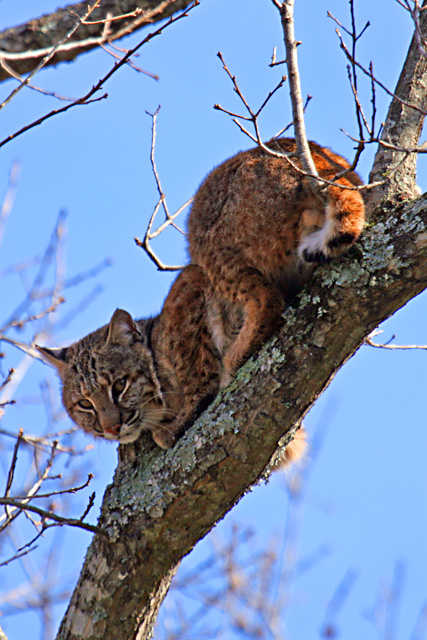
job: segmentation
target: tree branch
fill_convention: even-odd
[[[110,533],[109,543],[97,536],[90,546],[81,575],[58,635],[58,640],[112,640],[117,638],[118,618],[122,638],[148,638],[161,600],[180,560],[263,474],[278,446],[288,441],[310,407],[343,364],[377,325],[427,286],[427,195],[414,202],[394,209],[393,215],[371,227],[349,256],[318,270],[308,287],[286,311],[282,328],[242,369],[237,377],[172,449],[165,452],[151,446],[148,438],[120,447],[120,458],[113,484],[106,490],[99,525]]]
[[[381,141],[401,148],[410,149],[418,147],[419,140],[422,130],[427,109],[427,59],[419,48],[419,33],[422,37],[427,39],[427,10],[421,12],[419,23],[419,32],[414,35],[394,93],[398,98],[392,99],[382,132]],[[372,210],[380,205],[381,201],[386,199],[393,202],[397,202],[415,197],[419,192],[416,182],[416,168],[417,158],[416,154],[410,154],[387,147],[380,144],[374,160],[373,166],[369,178],[369,182],[376,182],[393,172],[388,181],[372,189],[367,195],[366,201],[368,210]],[[424,0],[422,7],[427,7],[427,0]],[[417,108],[411,108],[404,103],[409,103]]]
[[[294,36],[294,21],[293,16],[294,4],[294,0],[284,0],[280,8],[280,12],[284,36],[286,52],[286,61],[288,72],[295,138],[297,146],[298,156],[300,160],[302,168],[309,176],[318,177],[317,171],[312,158],[306,135],[304,115],[304,109],[301,91],[297,58],[297,43]],[[309,178],[311,186],[315,192],[319,192],[319,183],[315,180]]]
[[[95,9],[91,15],[91,21],[81,24],[65,46],[59,49],[46,64],[50,65],[65,61],[71,61],[81,54],[98,46],[106,41],[110,42],[134,32],[144,26],[164,19],[189,5],[192,0],[119,0],[102,0],[99,7]],[[70,30],[76,22],[76,14],[83,16],[87,10],[87,0],[75,4],[69,5],[51,14],[45,15],[15,27],[0,32],[0,60],[4,59],[13,70],[20,75],[31,72],[43,58]],[[10,78],[6,68],[0,68],[0,82]],[[106,37],[105,27],[108,21],[108,37]],[[115,16],[124,16],[116,21]],[[142,10],[135,13],[136,7]]]
[[[12,497],[13,498],[0,497],[0,505],[8,505],[20,511],[35,513],[46,520],[51,520],[58,525],[61,526],[67,525],[68,526],[76,527],[107,537],[106,533],[102,528],[91,525],[82,521],[86,514],[84,514],[80,519],[63,517],[50,510],[46,510],[30,504],[26,501],[20,501]],[[44,525],[44,529],[45,529],[52,525]]]
[[[39,125],[47,119],[60,114],[64,113],[75,106],[84,105],[104,99],[109,95],[105,94],[98,98],[91,98],[95,93],[99,91],[108,80],[115,73],[130,60],[133,55],[145,44],[157,36],[161,34],[166,27],[187,16],[189,12],[185,12],[176,17],[172,17],[163,25],[143,38],[136,46],[126,52],[122,58],[115,62],[114,66],[108,71],[106,75],[102,78],[91,88],[87,94],[82,97],[59,109],[55,109],[29,124],[23,127],[0,142],[1,147],[32,128]],[[192,4],[188,11],[198,5],[198,0],[195,0]],[[12,92],[8,99],[9,100],[15,92]],[[18,89],[24,85],[22,83]]]

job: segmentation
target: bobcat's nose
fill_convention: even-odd
[[[111,435],[116,436],[120,433],[121,425],[120,423],[116,423],[116,424],[111,426],[104,429],[104,433]]]

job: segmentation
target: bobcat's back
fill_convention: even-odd
[[[209,174],[196,193],[188,221],[188,238],[191,261],[203,268],[213,287],[215,299],[211,309],[211,323],[217,344],[224,356],[225,367],[230,375],[278,324],[285,300],[310,277],[314,263],[324,262],[345,250],[359,237],[364,224],[364,203],[359,191],[341,188],[361,185],[361,179],[353,171],[335,182],[337,186],[327,186],[324,199],[313,194],[307,179],[284,159],[271,156],[259,147],[239,154],[220,165]],[[324,179],[331,180],[340,172],[349,167],[348,162],[330,150],[311,142],[310,147],[318,173]],[[293,139],[280,139],[269,142],[270,148],[287,153],[293,153],[297,148]],[[227,320],[241,317],[237,338],[230,341]],[[299,167],[297,158],[292,156],[291,161]]]

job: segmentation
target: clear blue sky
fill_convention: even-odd
[[[221,51],[251,105],[258,107],[285,71],[268,67],[274,45],[283,54],[281,26],[271,0],[202,0],[198,8],[143,49],[136,64],[160,76],[159,83],[126,67],[104,86],[109,98],[49,120],[3,148],[0,155],[0,195],[5,193],[12,160],[19,159],[21,170],[15,203],[1,247],[0,268],[43,252],[60,209],[67,210],[67,274],[72,276],[111,257],[113,264],[94,279],[66,292],[67,302],[58,314],[56,344],[66,344],[107,322],[116,307],[125,308],[136,317],[158,313],[173,276],[159,273],[133,241],[134,236],[142,236],[157,197],[149,161],[151,120],[146,114],[162,106],[158,119],[156,161],[171,211],[188,200],[210,168],[251,143],[225,115],[213,109],[215,102],[233,111],[242,109],[215,53]],[[351,569],[358,575],[337,620],[344,640],[373,640],[381,636],[370,619],[379,593],[390,585],[397,561],[406,568],[394,640],[408,639],[427,598],[427,470],[426,351],[383,351],[363,346],[339,373],[305,420],[310,435],[322,433],[325,437],[309,473],[299,545],[302,559],[327,544],[329,555],[296,581],[285,627],[291,640],[317,638],[328,603],[346,572]],[[304,43],[298,48],[304,93],[313,95],[307,114],[308,136],[350,158],[353,144],[340,130],[357,135],[352,100],[346,76],[346,63],[326,10],[349,25],[348,3],[341,0],[296,0],[296,37]],[[366,66],[372,58],[377,77],[393,90],[412,34],[409,18],[395,0],[355,0],[358,24],[372,23],[360,42],[359,56]],[[256,533],[252,548],[258,551],[269,549],[274,535],[280,539],[286,525],[287,499],[283,478],[277,473],[268,485],[257,486],[217,527],[216,536],[226,541],[233,522],[252,527]],[[82,96],[110,67],[114,60],[103,51],[82,55],[77,61],[40,72],[34,83],[72,98]],[[36,401],[41,380],[47,377],[55,389],[59,388],[53,372],[35,361],[17,393],[18,407],[8,409],[2,428],[43,434],[47,420],[43,405]],[[427,344],[427,298],[424,293],[382,325],[385,341],[396,333],[396,344]],[[0,139],[58,105],[55,100],[25,89],[0,114]],[[96,474],[97,507],[116,464],[115,446],[99,444],[79,465]],[[12,26],[56,7],[56,2],[2,0],[0,7],[1,25]],[[59,560],[62,574],[73,581],[91,536],[70,530],[66,534],[66,551]],[[260,123],[265,140],[291,120],[286,86],[273,100]],[[37,638],[38,620],[33,612],[0,618],[9,640]],[[4,321],[23,297],[25,287],[16,275],[0,280],[0,322]],[[168,233],[155,245],[166,263],[185,261],[185,245],[177,233]],[[17,563],[1,570],[1,590],[18,586],[24,575]],[[184,572],[211,551],[208,538],[183,563]],[[92,300],[83,312],[61,330],[61,321],[87,295]],[[8,347],[2,348],[8,356],[2,372],[19,363],[22,355]],[[389,98],[377,90],[378,121],[385,117]],[[366,180],[374,149],[366,151],[358,170]],[[419,183],[424,192],[427,187],[426,160],[419,161]],[[0,86],[2,99],[17,84],[10,81]],[[142,34],[135,34],[122,45],[128,47],[137,43]],[[363,92],[369,114],[369,84]],[[98,296],[92,293],[96,282],[104,288]],[[32,339],[29,333],[13,335],[18,339]],[[223,636],[232,639],[239,636],[230,631]],[[10,455],[2,452],[6,469]],[[57,624],[64,608],[57,607]]]

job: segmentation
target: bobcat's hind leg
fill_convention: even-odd
[[[257,269],[249,267],[245,269],[240,268],[233,282],[221,283],[221,294],[233,304],[241,308],[243,315],[243,322],[238,335],[225,352],[223,359],[223,364],[227,375],[232,376],[243,362],[258,348],[265,338],[272,334],[279,323],[284,306],[284,299],[279,289],[273,284],[266,280]],[[223,385],[228,376],[224,375],[221,381]]]

